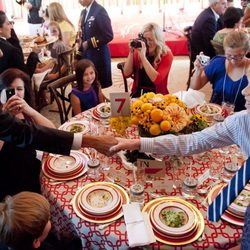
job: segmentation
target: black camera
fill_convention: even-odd
[[[15,95],[15,89],[13,88],[9,88],[5,90],[6,92],[6,96],[7,100],[14,95]]]
[[[148,41],[144,38],[142,33],[139,33],[138,36],[138,38],[134,39],[133,38],[130,42],[130,46],[133,48],[140,48],[142,47],[141,42],[142,40],[145,44],[147,48],[148,47],[147,42]]]

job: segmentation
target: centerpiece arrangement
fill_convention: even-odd
[[[139,126],[140,136],[156,136],[170,133],[177,134],[184,134],[202,130],[208,126],[206,119],[202,116],[198,114],[192,114],[185,104],[177,97],[173,95],[167,94],[169,95],[156,94],[151,92],[144,94],[138,99],[132,102],[131,107],[131,123]]]

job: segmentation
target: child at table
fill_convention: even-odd
[[[74,115],[78,114],[97,105],[105,100],[105,98],[102,92],[100,83],[99,83],[96,69],[94,65],[90,60],[86,59],[81,59],[83,60],[78,61],[75,68],[77,84],[76,88],[72,89],[70,100],[71,98],[71,103]]]
[[[50,205],[46,198],[39,194],[30,192],[22,192],[12,196],[7,196],[4,201],[0,205],[0,249],[9,248],[13,250],[29,250],[33,249],[54,250],[58,249],[63,250],[78,250],[82,249],[81,240],[78,238],[69,242],[59,242],[50,232],[51,228],[50,215]]]

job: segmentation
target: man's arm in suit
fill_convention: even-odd
[[[8,113],[2,112],[0,110],[0,140],[12,143],[19,147],[31,146],[36,149],[61,154],[69,154],[72,146],[73,140],[73,134],[58,130],[35,125],[30,125],[22,122],[14,117]]]

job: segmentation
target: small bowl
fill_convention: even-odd
[[[204,117],[205,117],[208,122],[212,122],[214,118],[214,116],[221,114],[222,110],[220,106],[216,104],[210,103],[204,103],[206,104],[198,105],[196,109],[198,113]]]

